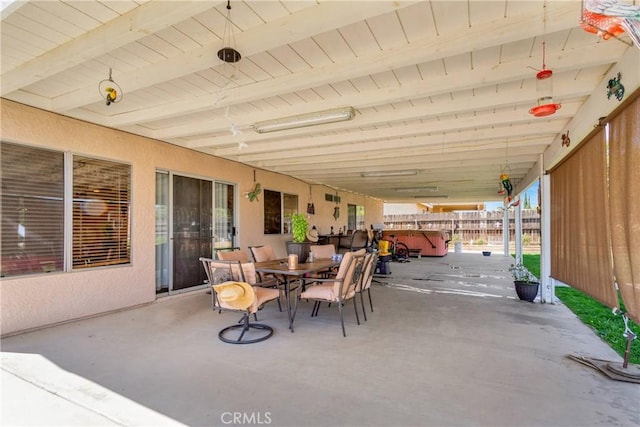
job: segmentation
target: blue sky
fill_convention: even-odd
[[[538,190],[539,182],[536,180],[524,193],[521,198],[524,202],[524,194],[527,194],[529,198],[531,207],[534,208],[538,206]],[[485,209],[488,211],[493,211],[504,206],[502,201],[496,202],[491,202],[485,202]]]

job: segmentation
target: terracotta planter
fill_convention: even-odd
[[[534,301],[538,293],[539,283],[537,282],[532,282],[514,281],[515,290],[520,300],[522,300],[530,302]]]

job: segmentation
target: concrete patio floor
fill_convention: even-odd
[[[258,344],[237,346],[223,343],[217,339],[218,330],[239,320],[236,313],[219,314],[210,310],[210,296],[202,291],[162,299],[153,304],[39,330],[2,339],[1,425],[175,425],[204,426],[247,425],[305,426],[640,426],[640,385],[614,381],[566,357],[570,354],[620,361],[620,357],[561,304],[528,303],[517,300],[508,269],[512,260],[497,253],[488,258],[476,253],[450,253],[442,258],[413,258],[410,263],[389,265],[392,274],[378,279],[372,290],[375,312],[367,312],[368,320],[357,326],[350,303],[346,310],[347,338],[342,337],[337,307],[322,307],[318,317],[310,318],[311,303],[301,301],[293,333],[288,332],[286,314],[278,311],[277,304],[269,304],[259,314],[259,320],[276,328],[274,336]]]

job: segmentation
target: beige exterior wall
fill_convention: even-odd
[[[289,236],[264,236],[263,231],[263,198],[253,203],[241,195],[253,187],[253,168],[237,163],[165,143],[98,126],[2,100],[1,105],[1,136],[3,141],[25,144],[132,164],[132,265],[100,268],[66,273],[53,273],[0,280],[0,293],[1,331],[3,335],[151,302],[156,299],[155,288],[155,174],[157,170],[167,170],[185,175],[239,184],[238,243],[243,250],[254,244],[272,244],[280,256],[286,255],[285,243]],[[344,226],[347,221],[347,204],[365,205],[365,224],[383,223],[383,201],[345,192],[339,192],[341,217],[337,221],[332,217],[335,204],[324,200],[324,193],[335,194],[335,190],[314,184],[311,188],[311,198],[315,206],[315,215],[309,216],[310,224],[317,226],[321,233],[328,231],[331,225],[335,227]],[[257,169],[256,178],[263,188],[299,195],[299,212],[305,212],[310,196],[309,184],[286,176]]]

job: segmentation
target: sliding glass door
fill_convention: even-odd
[[[215,249],[227,249],[235,246],[236,230],[235,224],[237,191],[235,185],[173,174],[159,170],[156,174],[156,293],[170,293],[203,285],[207,276],[198,258],[203,257],[213,257]]]

